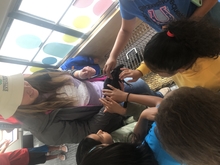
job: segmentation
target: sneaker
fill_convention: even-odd
[[[169,87],[163,87],[165,88],[161,88],[158,92],[159,92],[164,96],[171,91]]]
[[[59,153],[58,158],[62,161],[66,160],[66,156],[64,154],[60,154]]]
[[[60,150],[64,152],[68,152],[68,147],[64,144],[62,145],[60,145]]]

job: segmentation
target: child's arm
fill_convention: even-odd
[[[130,93],[128,97],[128,93],[122,91],[113,87],[114,86],[108,85],[112,90],[104,89],[103,90],[103,94],[110,97],[117,102],[126,102],[124,101],[134,102],[148,106],[153,107],[154,107],[162,101],[162,98],[154,96],[145,95],[135,94]]]
[[[193,14],[191,15],[190,19],[200,19],[205,16],[218,1],[219,0],[202,0],[202,6],[197,8]]]
[[[148,124],[149,120],[152,121],[154,121],[155,117],[156,113],[157,115],[158,109],[155,107],[151,108],[149,108],[143,111],[140,116],[138,121],[134,129],[134,133],[140,138],[138,139],[142,141],[145,137],[147,133],[148,129]]]
[[[150,70],[143,61],[142,61],[139,67],[134,70],[128,69],[129,68],[124,68],[120,69],[122,70],[122,72],[119,76],[120,79],[125,79],[127,77],[131,77],[132,79],[127,82],[134,82],[136,81],[144,75],[148,74],[149,72],[150,74]]]
[[[122,71],[119,76],[120,79],[123,80],[128,77],[133,79],[129,80],[127,81],[129,82],[135,82],[144,75],[142,73],[140,70],[134,70],[126,68],[123,68],[121,69]]]
[[[0,153],[4,153],[5,151],[8,147],[10,143],[10,141],[8,140],[4,141],[0,146],[1,148],[0,149]]]

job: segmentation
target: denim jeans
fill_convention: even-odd
[[[135,82],[128,83],[131,84],[130,86],[126,84],[125,83],[124,91],[127,92],[131,93],[138,94],[148,95],[162,97],[163,99],[163,95],[159,92],[152,91],[148,85],[144,80],[140,79],[139,79]],[[127,81],[131,78],[126,78],[125,81]]]

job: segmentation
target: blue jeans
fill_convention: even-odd
[[[148,85],[144,80],[140,79],[139,79],[135,82],[128,83],[131,84],[130,86],[126,84],[125,83],[124,90],[126,92],[132,93],[136,94],[139,94],[148,95],[162,97],[163,99],[163,95],[159,92],[152,91]],[[130,78],[126,78],[125,81],[128,81],[129,79]]]

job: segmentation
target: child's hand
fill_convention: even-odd
[[[122,102],[126,101],[126,98],[128,93],[122,91],[110,85],[107,86],[113,90],[105,89],[103,89],[103,95],[111,97],[111,99],[112,99],[118,102]]]
[[[124,108],[118,103],[113,100],[109,97],[105,97],[107,98],[103,98],[99,99],[105,107],[105,108],[104,112],[115,113],[119,114],[120,115],[125,115],[126,113],[126,109]]]
[[[129,80],[127,81],[129,82],[135,82],[144,75],[138,70],[133,70],[126,68],[121,68],[122,71],[119,76],[120,79],[123,80],[128,77],[133,78]]]
[[[78,76],[80,79],[88,79],[95,75],[96,74],[96,70],[94,68],[87,66],[85,67],[79,71]]]
[[[4,153],[5,151],[8,147],[10,143],[10,140],[5,140],[1,145],[0,149],[0,153]]]
[[[10,140],[5,140],[5,142],[3,146],[6,148],[9,146],[10,142]]]

